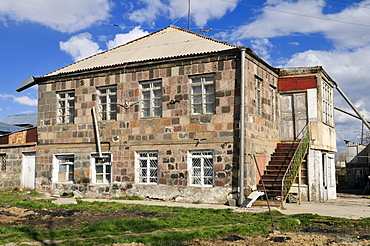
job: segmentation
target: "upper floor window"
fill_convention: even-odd
[[[68,91],[64,92],[59,92],[57,93],[58,107],[58,113],[57,111],[58,117],[58,123],[61,124],[73,123],[74,121],[75,98],[75,94],[74,91]]]
[[[261,93],[262,85],[262,79],[261,79],[257,77],[255,79],[256,88],[255,93],[256,109],[256,113],[257,115],[261,115],[262,113],[262,97]]]
[[[144,151],[142,152],[137,152],[136,155],[136,163],[137,168],[136,169],[137,179],[138,183],[149,184],[157,184],[158,182],[158,153],[155,151]]]
[[[100,157],[95,155],[93,157],[92,178],[92,183],[106,184],[110,184],[111,182],[112,169],[111,168],[111,155],[109,154],[104,154]]]
[[[270,86],[270,103],[271,117],[271,121],[275,121],[276,119],[276,91],[275,87]]]
[[[99,114],[99,120],[103,121],[110,120],[116,120],[117,116],[117,90],[115,86],[112,86],[108,87],[103,87],[98,89],[98,94]]]
[[[189,154],[189,166],[190,184],[191,186],[195,186],[212,187],[214,183],[214,169],[213,152],[211,151],[190,151]]]
[[[215,80],[214,75],[203,75],[201,76],[197,76],[191,77],[191,108],[192,114],[215,114]]]
[[[58,172],[57,179],[58,182],[73,182],[74,180],[74,155],[63,155],[59,156],[56,156],[57,162],[57,168]]]
[[[333,95],[333,87],[332,87],[324,80],[323,79],[322,92],[322,121],[327,124],[332,126],[334,125],[333,118],[334,107],[333,100],[334,102]]]
[[[144,117],[161,117],[162,115],[162,85],[161,80],[156,80],[154,81],[150,81],[142,82],[140,83],[141,89],[141,116]]]

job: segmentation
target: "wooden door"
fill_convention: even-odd
[[[302,132],[308,121],[307,112],[307,97],[306,92],[296,93],[284,94],[280,95],[281,117],[281,128],[280,132],[281,140],[290,141],[301,138]]]

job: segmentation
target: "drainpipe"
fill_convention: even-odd
[[[241,98],[240,106],[241,104],[240,113],[240,153],[239,164],[240,176],[239,174],[240,179],[240,183],[239,188],[240,188],[239,199],[239,204],[241,205],[244,201],[244,172],[245,152],[244,148],[245,130],[245,54],[246,48],[242,46],[241,51],[241,74],[240,78],[241,80],[240,84]]]
[[[95,107],[92,108],[92,113],[94,126],[96,138],[96,142],[99,155],[100,159],[102,157],[101,144],[99,131],[97,122],[96,111]]]

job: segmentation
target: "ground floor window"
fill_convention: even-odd
[[[111,164],[111,155],[109,154],[103,154],[102,156],[94,155],[93,156],[93,164],[92,173],[93,173],[92,177],[92,181],[93,183],[104,184],[110,184],[111,182],[112,171]]]
[[[54,156],[53,165],[53,182],[74,182],[74,154],[59,154]]]
[[[73,182],[74,180],[74,155],[60,155],[56,156],[57,162],[57,167],[58,173],[57,178],[58,182]]]
[[[214,156],[213,151],[190,151],[189,154],[189,167],[190,181],[190,185],[193,186],[212,187],[214,183],[214,160],[213,162]]]
[[[4,154],[0,153],[0,172],[3,171],[7,170],[6,169],[6,154]]]
[[[154,151],[144,151],[140,152],[136,152],[136,167],[137,181],[138,183],[147,184],[157,184],[158,182],[158,152]]]

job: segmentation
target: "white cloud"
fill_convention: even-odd
[[[28,96],[22,96],[18,97],[14,95],[8,94],[0,94],[0,98],[3,99],[12,99],[14,103],[15,102],[19,104],[30,106],[37,106],[38,100],[30,97]]]
[[[109,49],[114,48],[118,46],[126,43],[144,36],[150,34],[146,31],[141,30],[139,25],[138,27],[136,27],[132,30],[127,33],[123,34],[116,34],[114,40],[111,40],[107,42],[107,48]]]
[[[32,106],[37,106],[37,101],[38,103],[37,99],[33,99],[27,96],[22,96],[20,97],[15,97],[13,98],[14,102],[16,102],[23,105]]]
[[[65,42],[59,42],[60,47],[61,49],[62,50],[66,52],[73,57],[74,61],[77,61],[85,58],[100,52],[103,51],[99,49],[99,45],[92,40],[92,35],[89,33],[85,32],[72,37],[67,41]]]
[[[168,0],[164,1],[156,0],[142,0],[138,2],[145,6],[141,8],[134,11],[129,15],[129,19],[138,23],[142,24],[146,23],[147,24],[154,25],[157,18],[162,17],[168,16],[168,18],[172,20],[176,20],[179,18],[187,18],[188,1],[180,0]],[[191,3],[191,21],[192,25],[201,26],[206,25],[208,21],[215,19],[219,19],[223,17],[226,13],[235,9],[237,5],[237,1],[229,2],[224,1],[206,0],[192,0]]]
[[[265,9],[260,10],[260,15],[252,22],[238,27],[229,33],[218,34],[225,39],[229,39],[233,41],[254,38],[267,38],[278,37],[286,35],[299,33],[304,34],[320,34],[329,39],[339,48],[352,48],[361,47],[370,43],[370,34],[369,30],[370,24],[370,19],[368,16],[370,5],[370,0],[363,1],[361,5],[354,5],[346,8],[340,12],[331,14],[325,14],[324,9],[326,2],[321,0],[304,0],[292,1],[275,0],[266,2]]]
[[[0,21],[6,24],[6,22],[10,20],[18,22],[34,22],[62,32],[73,32],[78,31],[90,26],[95,23],[108,19],[112,5],[109,0],[54,0],[50,1],[42,0],[18,0],[16,1],[0,1]]]
[[[251,47],[253,50],[254,51],[259,54],[259,56],[268,62],[270,59],[270,55],[271,51],[274,46],[272,44],[268,39],[264,38],[262,39],[257,39],[251,40]]]

